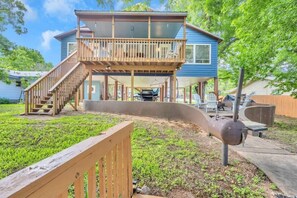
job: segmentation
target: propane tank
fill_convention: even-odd
[[[221,140],[223,144],[232,145],[238,145],[242,143],[245,139],[247,135],[247,131],[245,126],[242,122],[238,120],[235,123],[233,119],[224,117],[214,117],[210,119],[208,130],[209,128],[209,133]]]

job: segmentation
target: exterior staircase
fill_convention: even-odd
[[[80,86],[84,81],[89,74],[85,67],[81,62],[77,62],[77,53],[76,51],[65,59],[58,65],[51,70],[44,76],[39,79],[24,91],[25,93],[25,115],[55,115],[60,113],[63,108],[73,97],[77,93]]]

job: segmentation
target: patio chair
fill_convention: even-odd
[[[243,104],[239,107],[242,108],[244,108],[248,106],[249,105],[251,101],[251,97],[256,93],[254,92],[251,93],[245,97]]]
[[[195,107],[200,108],[204,107],[205,109],[206,103],[202,103],[201,98],[199,94],[194,94],[193,96],[195,101],[196,101]]]
[[[180,51],[182,44],[181,43],[177,43],[175,46],[174,50],[169,50],[166,55],[165,57],[168,58],[175,58],[179,56]]]
[[[218,110],[217,106],[218,104],[218,103],[216,95],[213,93],[211,93],[207,95],[206,98],[207,102],[206,103],[206,114],[208,111],[208,109],[215,110],[216,114]]]

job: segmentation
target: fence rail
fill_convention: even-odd
[[[86,197],[95,198],[95,197],[106,198],[131,197],[133,193],[132,178],[131,136],[133,129],[133,122],[124,122],[111,128],[101,135],[90,138],[77,144],[33,165],[23,169],[1,180],[0,181],[0,193],[1,197],[41,197],[45,198],[54,197],[61,197],[75,196],[75,198],[82,198]]]
[[[154,61],[175,62],[185,62],[185,47],[186,39],[156,39],[138,38],[140,39],[132,38],[117,38],[113,39],[111,38],[107,39],[101,38],[77,38],[78,44],[78,59],[81,61],[114,61],[135,62],[139,61],[144,62]]]
[[[276,114],[279,115],[283,115],[285,116],[297,118],[297,99],[292,98],[294,97],[283,95],[256,95],[251,98],[254,100],[258,103],[269,104],[274,104],[276,107]]]

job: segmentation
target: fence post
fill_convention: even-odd
[[[53,94],[53,116],[55,116],[57,107],[57,95],[55,91]]]
[[[28,91],[25,91],[25,115],[28,115],[29,111],[29,105],[28,107],[29,104]]]

